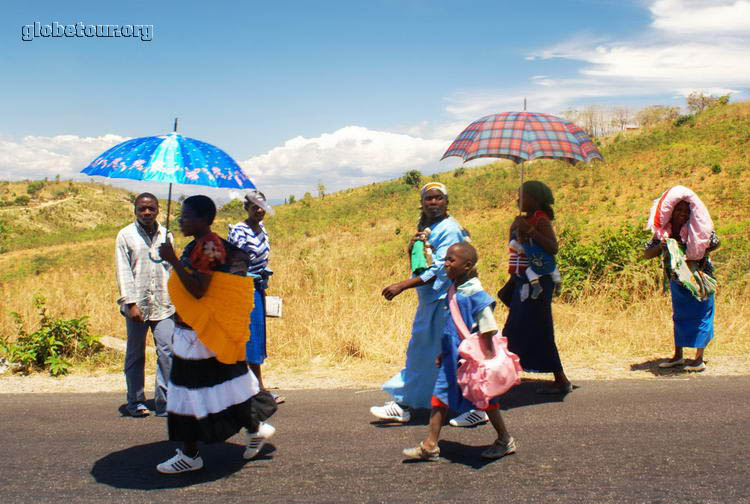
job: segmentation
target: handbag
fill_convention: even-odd
[[[492,358],[486,358],[484,339],[477,333],[471,334],[464,321],[457,303],[455,285],[451,285],[448,294],[448,301],[451,317],[458,331],[461,341],[458,350],[460,359],[457,374],[457,381],[464,397],[480,409],[486,409],[489,405],[490,400],[506,392],[513,386],[520,383],[521,366],[519,357],[507,349],[507,339],[497,332],[492,338],[495,354]]]
[[[506,307],[510,307],[512,300],[513,293],[515,289],[515,284],[516,282],[515,275],[511,274],[511,275],[505,284],[497,293],[497,297]]]

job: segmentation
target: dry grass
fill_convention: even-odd
[[[402,365],[416,306],[416,292],[407,292],[388,303],[379,295],[382,288],[408,275],[405,246],[416,222],[417,192],[396,180],[279,207],[268,223],[272,241],[271,265],[275,271],[269,293],[284,298],[284,318],[269,320],[269,361],[266,368],[270,383],[324,383],[327,375],[340,384],[378,383]],[[556,191],[557,227],[579,229],[584,239],[592,239],[608,228],[642,224],[653,198],[670,185],[680,183],[696,188],[711,210],[724,245],[715,255],[720,285],[717,299],[716,338],[707,351],[708,358],[727,363],[722,373],[747,372],[748,367],[734,369],[731,360],[747,363],[750,347],[748,322],[750,315],[750,221],[746,214],[750,191],[750,155],[745,147],[750,139],[750,104],[741,104],[701,116],[695,128],[666,126],[611,142],[605,153],[608,163],[573,168],[561,162],[539,162],[527,167],[531,177],[547,181]],[[117,289],[114,278],[113,250],[116,231],[103,229],[90,236],[71,228],[72,245],[63,235],[48,235],[35,224],[65,207],[68,213],[86,205],[81,198],[95,198],[90,206],[109,227],[130,217],[126,193],[86,184],[75,197],[49,207],[7,208],[0,213],[12,237],[41,236],[27,251],[24,244],[5,242],[9,252],[0,255],[0,334],[12,337],[16,330],[8,312],[17,310],[34,330],[35,319],[31,301],[36,292],[45,296],[52,315],[69,318],[87,315],[95,333],[124,338],[124,323],[116,308]],[[656,291],[657,266],[655,261],[645,267],[636,266],[603,284],[593,285],[575,302],[556,302],[553,307],[561,356],[572,377],[643,376],[638,365],[669,355],[673,347],[670,299]],[[451,190],[451,210],[470,231],[481,256],[479,270],[485,289],[494,294],[505,279],[506,231],[515,213],[516,169],[504,163],[465,170],[462,175],[440,174]],[[213,230],[225,234],[227,224],[242,219],[242,213],[222,212]],[[507,313],[499,307],[495,315],[502,324]],[[14,230],[15,217],[23,223],[21,231]],[[721,163],[721,171],[714,172],[711,163]],[[103,363],[106,371],[115,365]]]

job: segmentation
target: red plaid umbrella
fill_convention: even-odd
[[[588,162],[594,159],[604,160],[602,155],[585,132],[570,121],[547,114],[523,112],[505,112],[484,117],[470,124],[452,143],[441,159],[452,156],[460,157],[467,161],[483,157],[506,158],[520,164],[521,180],[522,185],[524,177],[523,161],[542,158],[564,160],[574,164],[579,161]]]
[[[559,159],[574,163],[579,161],[588,162],[594,159],[603,160],[603,157],[586,133],[570,121],[547,114],[523,112],[507,112],[484,117],[470,124],[452,143],[441,159],[452,156],[462,157],[465,161],[483,157],[507,158],[517,163],[538,158]]]

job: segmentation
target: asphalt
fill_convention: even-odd
[[[207,467],[198,472],[169,476],[156,473],[154,466],[172,455],[177,445],[166,441],[166,420],[154,417],[139,419],[120,416],[123,394],[0,394],[0,502],[261,502],[434,502],[441,501],[547,503],[750,503],[750,377],[697,377],[634,381],[579,382],[575,391],[564,398],[537,395],[535,382],[525,382],[506,395],[504,417],[519,446],[517,454],[486,463],[478,454],[495,439],[490,425],[466,429],[445,427],[440,445],[441,462],[403,462],[400,450],[415,445],[425,434],[426,411],[408,425],[379,424],[369,413],[369,406],[384,402],[385,393],[375,390],[308,390],[282,391],[288,400],[270,421],[278,431],[257,460],[243,461],[242,436],[200,448]]]

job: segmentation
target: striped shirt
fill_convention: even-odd
[[[258,275],[267,267],[270,251],[270,244],[267,232],[262,222],[260,224],[260,231],[257,235],[248,224],[243,221],[229,227],[230,228],[227,240],[250,255],[250,261],[248,269],[248,275]]]
[[[144,320],[160,321],[167,318],[175,312],[168,293],[167,284],[171,267],[168,262],[153,262],[149,256],[159,257],[158,247],[164,242],[167,231],[164,226],[158,224],[158,230],[152,239],[137,221],[120,230],[116,239],[115,255],[116,277],[120,293],[117,303],[121,306],[121,310],[125,310],[127,304],[135,303],[141,312]],[[173,238],[170,232],[169,239],[173,243]]]

